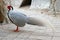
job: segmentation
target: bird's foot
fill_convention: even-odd
[[[14,29],[14,32],[19,32],[18,25],[15,31]]]
[[[15,32],[19,32],[19,30],[12,30]]]

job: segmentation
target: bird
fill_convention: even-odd
[[[40,20],[39,21],[36,17],[32,17],[28,16],[25,14],[19,11],[15,10],[14,10],[13,6],[9,5],[8,7],[7,5],[8,11],[8,13],[7,14],[10,21],[17,26],[15,30],[13,31],[15,32],[19,32],[19,27],[24,27],[26,25],[24,24],[36,25],[40,26],[44,26],[45,24],[49,26],[52,26],[51,23],[46,20],[47,21],[42,20],[44,21]]]

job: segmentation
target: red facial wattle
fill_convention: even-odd
[[[7,9],[11,10],[12,6],[10,5],[6,7],[9,8]]]

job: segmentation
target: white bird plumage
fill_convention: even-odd
[[[14,10],[9,10],[8,15],[9,18],[11,22],[15,24],[17,26],[17,30],[16,28],[15,32],[19,31],[18,30],[18,27],[23,27],[26,23],[29,24],[33,25],[42,26],[51,27],[53,31],[53,35],[54,33],[54,28],[50,21],[43,16],[39,16],[41,15],[37,16],[38,15],[33,16],[27,16],[21,12],[17,10],[16,10],[12,9]],[[39,18],[38,19],[38,17],[39,17]]]
[[[26,22],[27,16],[26,15],[16,11],[12,10],[10,10],[8,16],[9,14],[9,17],[13,23],[20,27],[24,26]]]

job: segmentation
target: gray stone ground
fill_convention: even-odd
[[[14,24],[11,23],[10,24],[0,25],[0,40],[51,40],[51,39],[53,40],[60,40],[60,19],[59,16],[55,17],[49,15],[49,16],[47,16],[45,15],[47,19],[49,19],[51,23],[52,22],[53,25],[54,25],[55,30],[54,30],[55,35],[53,35],[53,32],[52,31],[51,28],[48,27],[40,27],[41,26],[29,25],[27,24],[24,27],[19,27],[20,32],[13,32],[13,30],[17,27]],[[37,13],[39,15],[38,13],[42,13],[39,10],[32,10],[32,11],[30,11],[28,10],[28,12],[25,13],[28,13],[27,15],[29,15],[30,12],[30,15],[33,15],[32,12],[34,13]],[[52,39],[52,36],[54,36],[53,39]],[[36,14],[35,14],[36,15]],[[50,16],[50,17],[49,16]]]

